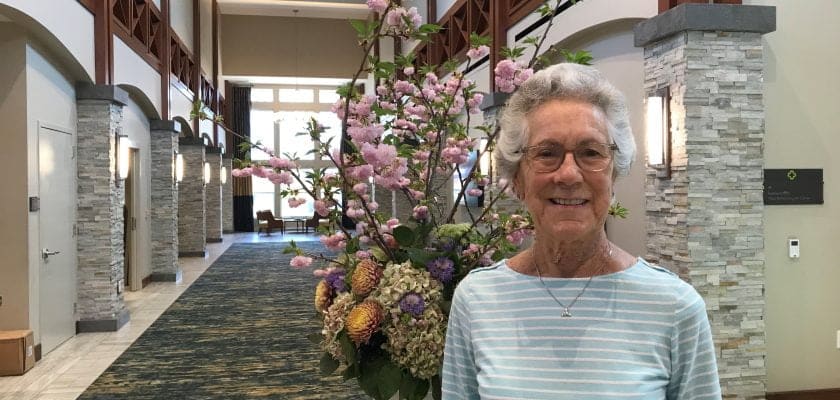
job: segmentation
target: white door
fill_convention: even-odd
[[[39,289],[40,335],[43,355],[50,352],[75,334],[76,272],[77,263],[76,240],[73,226],[76,219],[76,167],[73,151],[73,134],[69,130],[40,123],[39,128],[39,188],[40,208],[39,212],[40,248],[40,278]]]

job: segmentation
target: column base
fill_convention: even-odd
[[[219,243],[223,242],[223,238],[207,238],[206,241],[206,243]]]
[[[179,252],[178,255],[180,257],[206,257],[207,253],[206,251],[192,251],[190,252]]]
[[[180,269],[176,272],[172,273],[152,273],[150,276],[150,282],[172,282],[177,283],[181,282],[182,278],[182,272]]]
[[[115,319],[93,320],[76,321],[76,333],[105,332],[110,332],[117,331],[127,323],[130,319],[130,315],[128,310],[123,310]]]

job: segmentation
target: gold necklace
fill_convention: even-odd
[[[562,303],[551,291],[546,285],[543,280],[539,266],[536,262],[536,257],[533,256],[533,249],[532,252],[532,256],[534,259],[534,264],[536,268],[539,280],[541,284],[550,297],[563,308],[563,312],[561,313],[561,317],[566,318],[571,318],[572,316],[570,309],[575,305],[578,300],[587,289],[595,276],[603,270],[603,265],[588,279],[583,289],[579,292],[568,306]],[[609,249],[608,254],[608,260],[612,255],[613,249],[610,242],[608,242]]]

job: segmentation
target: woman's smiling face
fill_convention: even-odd
[[[525,120],[529,134],[527,146],[529,150],[523,157],[515,181],[515,189],[522,199],[533,218],[536,236],[545,240],[549,239],[565,241],[592,238],[602,230],[607,216],[611,199],[613,180],[613,165],[612,161],[604,170],[594,172],[581,169],[576,163],[572,150],[586,144],[613,144],[608,133],[606,119],[602,110],[586,102],[575,100],[552,100],[541,105],[528,114]],[[556,170],[549,172],[538,172],[532,160],[534,146],[561,147],[566,150],[562,163]]]

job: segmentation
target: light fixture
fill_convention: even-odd
[[[210,183],[211,174],[211,170],[210,163],[205,161],[204,166],[204,181],[205,185]]]
[[[177,153],[175,155],[175,177],[177,182],[182,182],[184,175],[184,161],[183,154]]]
[[[480,146],[480,150],[481,156],[479,160],[480,173],[486,175],[490,175],[491,161],[491,154],[485,150],[488,143],[487,139],[481,139]]]
[[[659,169],[663,169],[664,177],[670,178],[670,116],[669,109],[670,97],[668,88],[664,88],[652,95],[647,97],[646,104],[646,129],[647,161],[649,166]]]
[[[222,185],[225,185],[227,181],[227,168],[224,166],[221,167],[220,177],[220,181]]]
[[[117,148],[118,150],[116,162],[118,167],[117,170],[117,181],[122,180],[127,178],[129,171],[129,162],[130,142],[127,135],[117,135]]]

